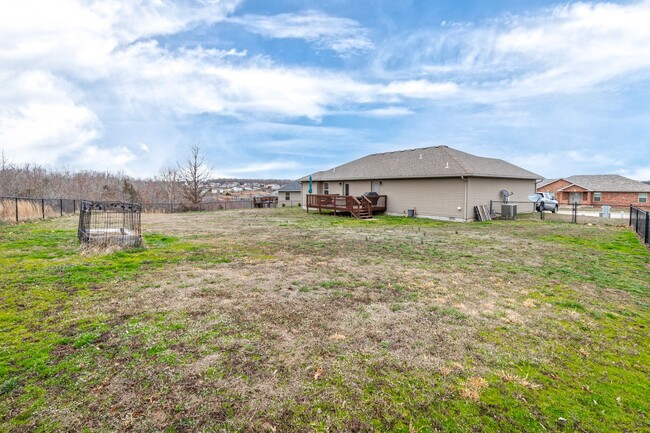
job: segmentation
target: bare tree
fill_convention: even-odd
[[[209,189],[208,181],[212,173],[205,160],[205,156],[201,154],[200,143],[195,142],[189,145],[189,152],[182,164],[179,163],[179,175],[181,188],[184,199],[193,207],[201,203],[203,198]]]
[[[176,198],[179,184],[179,169],[172,167],[164,167],[155,178],[156,181],[160,182],[165,193],[167,197],[168,204],[172,205],[176,202]]]

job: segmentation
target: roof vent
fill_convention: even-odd
[[[422,153],[419,154],[419,158],[421,161],[422,157]]]
[[[446,164],[445,169],[449,169],[449,163],[447,160]]]

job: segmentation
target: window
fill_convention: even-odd
[[[325,194],[329,194],[329,184],[328,182],[324,182],[323,187],[323,193]]]
[[[601,202],[602,194],[601,192],[594,192],[593,197],[593,201],[596,202]]]
[[[285,201],[290,201],[291,199],[291,193],[289,192],[285,192]]]
[[[640,193],[638,198],[638,202],[641,203],[647,203],[647,193]]]

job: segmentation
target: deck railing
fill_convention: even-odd
[[[348,195],[312,194],[308,194],[306,204],[307,210],[314,208],[320,210],[331,210],[335,213],[340,212],[348,212],[357,218],[361,218],[364,213],[370,218],[372,215],[373,211],[382,211],[386,209],[386,196],[377,196],[373,197],[361,196],[359,200],[357,197]]]

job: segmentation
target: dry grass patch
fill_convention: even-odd
[[[486,431],[531,430],[542,424],[549,428],[558,416],[576,412],[588,431],[613,420],[589,415],[592,407],[573,391],[577,382],[609,375],[613,394],[644,375],[642,348],[648,345],[636,335],[647,315],[646,294],[622,291],[596,270],[615,258],[622,265],[619,277],[636,286],[648,275],[647,255],[624,263],[607,248],[593,263],[594,252],[577,247],[572,257],[581,264],[558,266],[545,238],[566,234],[591,236],[579,228],[538,223],[450,224],[385,218],[366,225],[347,219],[305,214],[293,209],[175,215],[143,215],[143,231],[149,247],[139,252],[86,256],[88,270],[107,268],[137,264],[127,277],[95,281],[91,298],[76,298],[63,307],[80,318],[69,339],[53,350],[51,381],[37,377],[33,380],[42,387],[45,403],[23,417],[25,429],[123,431],[464,431],[469,424]],[[616,418],[634,428],[644,426],[634,405],[642,390],[628,389],[632,404],[615,406]],[[13,424],[25,408],[19,401],[24,389],[17,385],[5,412]],[[590,391],[609,398],[610,391],[590,382]],[[610,364],[616,356],[628,364]],[[605,231],[615,240],[619,234]]]

